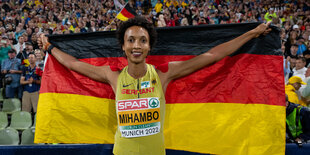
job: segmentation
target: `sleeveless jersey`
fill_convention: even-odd
[[[160,79],[155,69],[152,65],[147,64],[147,71],[144,77],[137,79],[135,79],[128,74],[128,65],[121,72],[118,78],[116,96],[116,108],[118,125],[115,137],[115,141],[113,153],[117,155],[161,155],[165,154],[163,128],[165,112],[165,99]]]

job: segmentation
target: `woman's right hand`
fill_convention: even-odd
[[[48,41],[48,39],[43,32],[41,35],[40,33],[40,35],[37,42],[38,42],[39,47],[43,49],[45,52],[47,50],[50,44]]]

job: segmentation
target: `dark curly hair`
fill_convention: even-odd
[[[137,16],[133,18],[132,18],[125,22],[121,23],[117,31],[117,38],[121,46],[124,44],[124,36],[127,29],[133,26],[138,26],[142,27],[146,29],[149,35],[150,39],[150,49],[152,50],[156,42],[157,38],[157,33],[154,27],[151,23],[147,21],[147,19],[141,16]]]

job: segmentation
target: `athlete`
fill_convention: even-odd
[[[162,65],[156,68],[146,63],[146,57],[154,46],[156,39],[156,32],[154,27],[144,17],[135,17],[121,24],[117,32],[117,36],[123,51],[129,64],[121,70],[117,70],[109,66],[94,66],[80,61],[56,48],[48,42],[48,38],[44,35],[40,35],[39,44],[59,61],[63,65],[70,69],[97,81],[110,84],[116,96],[116,107],[118,126],[115,136],[115,141],[113,153],[117,155],[143,154],[152,154],[156,155],[165,154],[163,128],[165,112],[165,99],[164,95],[169,82],[173,80],[187,75],[203,67],[216,62],[231,54],[237,50],[248,41],[263,34],[265,35],[271,31],[269,27],[270,23],[262,24],[238,37],[232,40],[219,45],[211,49],[205,53],[186,61],[170,62],[166,65]]]

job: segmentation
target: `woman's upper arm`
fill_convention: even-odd
[[[95,66],[84,62],[78,61],[74,61],[76,62],[71,62],[71,64],[68,64],[69,68],[70,69],[90,78],[97,81],[101,82],[110,83],[111,79],[109,75],[113,72],[110,68],[109,66]]]
[[[216,55],[211,52],[208,52],[185,61],[179,61],[169,62],[168,68],[169,68],[166,74],[168,79],[171,80],[185,76],[190,74],[204,67],[214,63],[215,61],[216,63]]]

